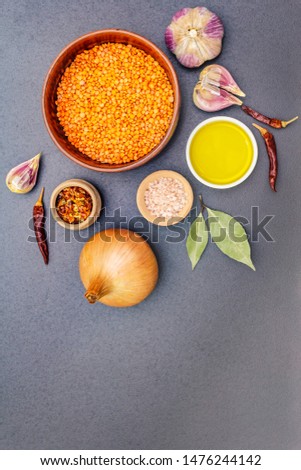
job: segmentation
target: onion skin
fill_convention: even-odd
[[[152,292],[156,285],[158,278],[158,266],[156,258],[151,248],[146,241],[138,234],[129,230],[120,228],[112,228],[95,234],[85,245],[81,252],[79,260],[79,270],[81,279],[86,289],[85,296],[90,303],[100,302],[106,305],[114,307],[127,307],[135,305],[141,302]]]

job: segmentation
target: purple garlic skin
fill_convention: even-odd
[[[22,163],[10,170],[6,178],[6,184],[9,190],[15,193],[22,194],[27,193],[32,190],[36,183],[38,174],[39,164],[41,153],[40,153],[28,161]]]
[[[174,53],[181,64],[188,68],[198,67],[206,61],[214,58],[220,54],[222,47],[222,39],[224,35],[224,30],[223,25],[219,17],[205,7],[196,7],[194,8],[184,8],[180,10],[173,16],[171,24],[167,28],[165,32],[165,41],[168,48]]]
[[[200,75],[199,80],[194,89],[193,96],[194,104],[200,109],[207,112],[212,112],[221,110],[234,105],[242,105],[242,101],[237,96],[245,97],[245,94],[239,87],[228,70],[222,66],[214,64],[204,68]]]

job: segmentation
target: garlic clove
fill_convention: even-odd
[[[27,193],[32,190],[36,183],[39,166],[40,156],[41,158],[41,153],[40,153],[28,161],[22,163],[15,167],[11,169],[7,175],[6,180],[6,184],[9,190],[15,193],[23,194]]]
[[[193,96],[193,100],[196,106],[201,109],[208,112],[216,111],[235,105],[242,105],[242,101],[234,95],[244,97],[245,94],[239,87],[228,70],[221,66],[216,64],[214,64],[204,68],[200,75],[200,79],[194,89]]]
[[[222,40],[224,33],[223,25],[219,17],[205,7],[198,7],[194,8],[184,8],[176,13],[173,17],[171,23],[167,28],[165,34],[165,41],[168,48],[174,53],[181,64],[190,68],[199,66],[206,61],[214,58],[221,52],[222,44]]]
[[[245,97],[245,93],[241,90],[230,73],[226,68],[222,66],[217,64],[213,64],[204,68],[200,74],[200,81],[206,86],[207,84],[224,89],[235,95]]]
[[[217,93],[215,90],[214,94],[210,93],[197,85],[196,86],[193,93],[193,100],[195,105],[200,109],[204,111],[211,112],[218,111],[224,109],[233,105],[241,105],[242,101],[236,97],[232,95],[225,90],[219,89]]]

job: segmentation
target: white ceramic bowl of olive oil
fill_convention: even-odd
[[[249,177],[253,171],[256,165],[258,156],[258,147],[254,136],[252,132],[245,124],[238,120],[227,116],[217,116],[205,120],[197,126],[195,128],[190,135],[186,147],[186,157],[188,166],[193,175],[201,182],[205,185],[213,188],[222,189],[230,188],[239,185]]]

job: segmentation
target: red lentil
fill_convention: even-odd
[[[118,43],[104,43],[78,54],[72,64],[65,70],[57,90],[57,115],[69,141],[84,154],[93,159],[103,163],[118,164],[137,160],[151,151],[154,147],[158,145],[166,133],[172,119],[174,96],[172,86],[165,71],[152,56],[135,47]]]

